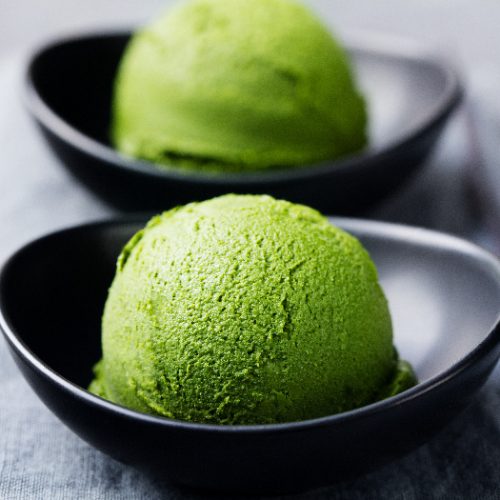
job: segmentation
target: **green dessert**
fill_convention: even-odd
[[[324,25],[304,6],[291,0],[190,0],[177,4],[160,18],[134,35],[126,49],[117,74],[113,98],[112,139],[117,149],[125,154],[160,164],[216,172],[252,171],[309,164],[333,159],[360,150],[366,143],[366,114],[364,101],[356,87],[347,54]]]
[[[416,382],[411,368],[399,360],[393,345],[391,320],[386,299],[378,283],[375,266],[358,240],[336,227],[314,209],[265,196],[228,195],[173,209],[153,218],[122,250],[104,311],[102,325],[103,358],[97,365],[90,391],[112,401],[140,411],[188,421],[224,424],[253,424],[294,421],[323,416],[355,408],[404,390]]]

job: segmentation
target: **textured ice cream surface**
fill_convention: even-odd
[[[403,390],[415,382],[411,370],[398,368],[398,358],[392,342],[391,320],[386,299],[378,283],[375,266],[358,240],[333,225],[314,209],[265,196],[225,196],[173,209],[153,218],[123,249],[105,307],[102,323],[103,358],[96,367],[96,378],[89,389],[110,400],[137,410],[182,420],[222,424],[251,424],[294,421],[332,414],[358,407]]]
[[[177,4],[156,21],[136,33],[125,51],[116,79],[113,102],[112,136],[117,149],[127,155],[166,165],[216,172],[258,170],[310,164],[334,159],[361,149],[366,143],[366,115],[364,101],[356,87],[346,53],[329,31],[306,6],[291,0],[190,0]]]

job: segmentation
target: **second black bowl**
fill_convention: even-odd
[[[49,235],[26,246],[10,258],[0,277],[0,324],[16,362],[38,395],[57,416],[79,435],[100,450],[120,460],[151,471],[168,480],[198,488],[230,492],[275,492],[305,490],[348,478],[397,458],[425,441],[471,400],[494,366],[500,353],[500,263],[487,253],[464,241],[437,233],[400,226],[362,221],[335,219],[336,223],[360,238],[374,259],[391,308],[397,349],[414,365],[420,381],[418,385],[394,397],[348,412],[305,421],[255,426],[222,426],[190,423],[139,413],[94,396],[85,390],[92,377],[92,366],[100,357],[100,320],[107,290],[114,273],[116,257],[123,245],[144,223],[115,222],[82,226]]]
[[[452,111],[460,101],[461,91],[457,76],[448,65],[421,50],[396,40],[371,37],[347,45],[362,86],[367,97],[371,122],[371,145],[365,152],[332,162],[292,169],[261,173],[211,175],[200,172],[184,172],[177,169],[160,169],[152,164],[123,157],[109,145],[109,130],[112,86],[118,64],[130,33],[110,34],[102,33],[57,41],[43,47],[32,56],[26,75],[26,95],[28,108],[54,151],[72,173],[105,201],[123,210],[162,210],[174,205],[227,193],[264,193],[313,206],[325,212],[349,214],[362,212],[397,189],[417,168],[430,153]]]

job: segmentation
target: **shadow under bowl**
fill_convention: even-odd
[[[396,190],[422,163],[432,150],[452,112],[460,101],[462,93],[458,77],[449,65],[420,47],[401,40],[367,35],[347,44],[361,87],[367,98],[370,121],[370,147],[364,152],[338,160],[296,168],[257,173],[229,173],[217,175],[171,168],[159,168],[151,163],[124,157],[114,150],[109,139],[112,87],[118,65],[131,33],[100,33],[59,40],[42,47],[33,54],[28,65],[25,82],[25,96],[28,110],[40,127],[50,146],[68,170],[106,202],[122,210],[158,211],[175,205],[228,193],[264,193],[309,205],[328,213],[346,214],[361,213]]]
[[[15,253],[5,265],[0,277],[0,323],[13,357],[26,379],[45,404],[74,432],[95,447],[116,459],[143,469],[175,483],[220,492],[276,492],[305,490],[355,476],[399,457],[423,443],[469,403],[495,366],[500,353],[500,262],[471,243],[435,232],[402,226],[351,219],[332,219],[339,225],[359,238],[373,257],[390,304],[395,330],[395,342],[401,356],[412,363],[420,380],[419,385],[396,396],[349,412],[305,421],[271,425],[245,426],[223,426],[188,423],[139,413],[96,397],[85,390],[92,377],[92,366],[100,357],[100,319],[108,287],[114,275],[116,258],[125,242],[143,225],[143,221],[119,221],[89,224],[57,232],[32,242]]]

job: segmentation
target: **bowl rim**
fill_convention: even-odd
[[[19,337],[5,310],[6,295],[5,278],[21,255],[49,239],[87,230],[105,230],[110,227],[145,224],[144,215],[135,217],[105,219],[75,225],[47,233],[23,245],[11,254],[0,269],[0,327],[8,343],[17,355],[43,376],[71,395],[103,410],[125,418],[135,419],[149,425],[164,426],[186,431],[202,432],[263,434],[289,432],[333,425],[340,425],[348,421],[353,421],[384,413],[392,409],[409,403],[437,389],[458,376],[467,369],[500,345],[500,307],[495,321],[487,335],[466,355],[438,374],[397,395],[348,411],[306,420],[269,424],[231,425],[209,424],[184,421],[143,413],[112,402],[95,395],[59,374],[32,352],[28,345]],[[410,240],[413,244],[436,247],[460,252],[487,264],[496,277],[500,290],[500,260],[492,254],[471,242],[442,232],[406,225],[342,217],[329,217],[331,222],[346,230],[400,240]]]
[[[241,186],[248,186],[269,183],[273,184],[305,180],[313,177],[335,173],[340,175],[346,173],[355,174],[366,169],[366,164],[381,162],[395,154],[398,150],[408,147],[446,120],[462,101],[464,93],[458,72],[452,63],[436,53],[430,47],[409,38],[378,33],[360,32],[352,31],[350,36],[346,35],[345,47],[348,52],[381,55],[394,59],[399,58],[413,63],[423,62],[436,68],[445,78],[444,90],[427,115],[422,118],[420,123],[411,130],[391,141],[384,147],[374,151],[365,150],[336,160],[289,168],[277,169],[264,172],[228,173],[215,174],[196,170],[189,170],[172,167],[159,168],[154,163],[122,155],[111,146],[102,143],[80,131],[54,111],[45,101],[39,92],[34,80],[34,68],[42,58],[52,50],[65,46],[99,40],[104,42],[114,39],[130,37],[134,30],[105,30],[89,31],[49,39],[32,50],[25,65],[22,92],[25,105],[32,117],[55,136],[71,146],[100,161],[108,168],[126,171],[133,174],[141,174],[153,179],[171,180],[218,185],[231,184]]]

